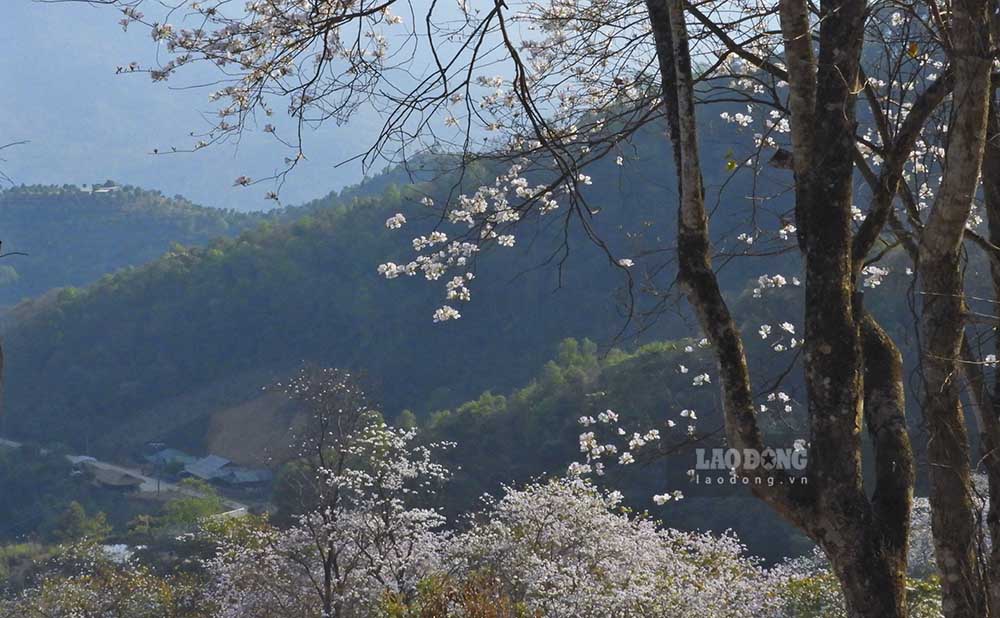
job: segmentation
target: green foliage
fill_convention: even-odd
[[[661,444],[636,452],[637,464],[626,467],[609,463],[607,478],[614,489],[622,489],[630,505],[640,512],[652,509],[672,527],[689,530],[734,530],[754,554],[773,562],[808,550],[812,544],[742,488],[699,496],[695,487],[689,487],[686,472],[696,462],[693,448],[719,445],[720,435],[710,435],[695,444],[679,448],[685,442],[687,421],[679,414],[682,409],[697,409],[699,432],[710,434],[723,423],[714,400],[717,392],[711,386],[695,388],[690,384],[694,369],[687,373],[678,371],[681,364],[692,368],[712,365],[711,350],[699,348],[694,340],[649,343],[630,353],[616,349],[602,356],[592,341],[565,340],[559,344],[556,359],[545,364],[538,377],[506,396],[488,392],[459,406],[434,412],[424,428],[427,441],[448,440],[458,444],[444,456],[456,476],[446,489],[451,514],[475,508],[482,493],[496,493],[503,484],[519,484],[541,475],[563,473],[571,461],[579,461],[580,416],[595,416],[608,409],[616,411],[627,434],[658,428],[663,436]],[[682,488],[689,498],[663,508],[653,507],[650,497],[666,489]],[[775,431],[770,437],[780,443],[783,436]],[[668,419],[675,422],[673,429],[667,426]]]
[[[53,539],[60,543],[71,543],[86,540],[98,543],[103,542],[112,531],[112,527],[108,524],[106,515],[101,511],[92,516],[88,516],[84,507],[78,501],[73,501],[59,517],[52,532]]]
[[[404,429],[413,429],[417,427],[419,423],[415,414],[410,409],[404,409],[396,419],[395,426]]]
[[[178,490],[183,495],[170,501],[165,505],[163,514],[157,521],[158,527],[164,530],[189,530],[198,526],[203,520],[224,510],[224,504],[216,489],[204,481],[188,478],[178,483]]]
[[[0,597],[0,618],[48,618],[56,616],[78,616],[85,617],[112,616],[134,618],[210,618],[214,607],[205,593],[206,582],[187,573],[160,575],[145,565],[129,563],[120,564],[111,559],[100,546],[92,542],[70,547],[52,560],[57,569],[39,576],[35,584],[17,593]]]
[[[271,499],[276,511],[275,520],[281,524],[287,524],[293,522],[296,516],[313,510],[318,504],[317,480],[314,468],[307,461],[299,459],[286,463],[279,471],[275,480],[274,488]]]
[[[16,411],[5,431],[48,441],[54,436],[75,446],[88,442],[101,455],[128,450],[148,440],[165,440],[195,449],[203,446],[204,410],[171,414],[161,409],[182,396],[196,398],[200,389],[228,389],[212,405],[234,404],[252,395],[259,382],[240,388],[226,386],[253,372],[278,378],[305,360],[321,365],[364,369],[380,382],[374,393],[391,420],[408,408],[420,419],[436,409],[452,407],[490,388],[501,393],[529,380],[563,338],[587,336],[598,342],[610,341],[626,323],[623,307],[628,278],[588,236],[598,235],[615,257],[657,255],[672,236],[673,180],[660,165],[669,155],[659,127],[651,124],[636,136],[627,167],[607,161],[594,165],[586,199],[600,215],[587,220],[588,230],[572,217],[525,218],[517,248],[492,252],[476,260],[474,298],[458,322],[432,327],[431,314],[442,303],[443,287],[418,278],[386,282],[375,273],[378,263],[410,260],[409,239],[435,227],[440,219],[417,204],[425,194],[441,202],[454,191],[457,178],[419,171],[420,161],[391,171],[356,188],[267,216],[225,214],[227,237],[193,248],[200,240],[173,233],[159,246],[130,221],[129,233],[166,255],[148,264],[105,275],[94,285],[47,295],[17,306],[6,336],[9,410]],[[119,210],[146,211],[126,205],[145,198],[200,222],[211,213],[130,189],[106,194],[28,188],[11,195],[24,202],[35,191],[73,201],[121,203]],[[730,263],[721,273],[724,285],[741,287],[783,258],[763,258]],[[705,177],[709,192],[726,183],[728,192],[745,196],[754,190],[749,176],[719,172]],[[623,345],[690,334],[687,324],[664,319]],[[460,191],[491,183],[495,174],[481,165],[466,171]],[[745,211],[718,211],[718,230],[745,220]],[[411,221],[400,231],[385,230],[385,220],[401,210]],[[669,267],[656,276],[663,289],[673,284]],[[706,126],[707,135],[715,135],[730,129]],[[95,230],[96,244],[114,244]],[[86,283],[83,277],[61,281],[60,285]],[[46,238],[65,238],[67,234],[47,233]]]
[[[431,417],[427,429],[432,439],[445,439],[458,442],[450,458],[463,468],[454,484],[461,487],[466,499],[473,500],[483,491],[494,491],[502,482],[523,481],[542,472],[559,472],[578,457],[579,418],[612,409],[626,415],[627,427],[644,433],[649,428],[661,428],[668,435],[664,424],[668,413],[675,415],[683,408],[709,409],[712,395],[707,389],[692,390],[689,376],[677,372],[680,362],[692,363],[694,356],[681,351],[685,344],[650,344],[629,355],[617,350],[602,359],[594,342],[568,339],[560,343],[556,359],[545,364],[539,376],[507,397],[487,391],[478,398],[452,409],[435,412]],[[681,430],[670,432],[676,437]]]
[[[789,580],[780,594],[790,615],[804,618],[840,618],[845,616],[839,584],[834,576],[828,572],[823,572],[812,576]]]
[[[942,614],[941,597],[941,584],[939,576],[933,575],[926,578],[907,578],[907,600],[911,618],[936,618]]]
[[[131,542],[139,544],[148,542],[152,537],[154,531],[155,521],[154,516],[147,514],[139,514],[128,523],[127,530],[127,539]]]
[[[416,217],[400,234],[385,230],[385,219],[426,194],[445,194],[451,184],[400,187],[379,197],[334,198],[309,206],[308,215],[292,223],[276,222],[198,247],[173,247],[166,255],[146,265],[106,275],[93,285],[52,294],[18,305],[6,337],[11,433],[48,440],[54,436],[77,446],[89,440],[94,451],[104,454],[152,439],[172,439],[197,449],[200,428],[188,418],[176,424],[168,417],[139,419],[148,409],[179,396],[260,369],[279,375],[306,360],[322,365],[363,368],[380,381],[375,393],[391,419],[408,407],[419,417],[434,407],[451,406],[487,388],[508,389],[525,380],[549,356],[556,341],[582,332],[607,341],[624,323],[616,291],[625,284],[624,276],[574,223],[569,230],[574,259],[563,268],[534,268],[547,261],[562,240],[561,225],[540,227],[523,249],[509,250],[484,257],[477,266],[476,297],[459,322],[434,328],[430,319],[443,294],[441,287],[418,279],[386,281],[377,275],[376,266],[383,261],[408,259],[408,236],[428,231],[437,219]],[[651,219],[669,194],[665,188],[650,185],[642,198],[592,224],[620,255],[634,251],[644,225],[627,221]],[[608,201],[616,184],[593,198]],[[254,391],[248,388],[236,397],[249,397]]]
[[[180,461],[169,461],[163,467],[163,474],[168,478],[177,476],[182,473],[185,467],[184,463]]]
[[[408,599],[399,594],[387,593],[376,615],[383,618],[541,618],[540,614],[527,610],[522,603],[516,602],[503,592],[496,579],[485,575],[474,575],[461,579],[443,576],[431,577],[419,583],[416,598]]]
[[[34,567],[51,557],[53,549],[38,543],[17,543],[0,546],[0,588],[12,588],[19,587]]]
[[[86,517],[86,525],[94,525],[90,532],[104,531],[107,525],[121,526],[135,515],[136,506],[119,493],[93,486],[86,474],[76,474],[60,449],[43,450],[29,444],[19,449],[0,448],[0,496],[4,497],[0,502],[0,541],[19,538],[32,533],[51,540],[58,529],[68,521],[66,517],[80,514],[73,505],[74,501],[83,513],[102,514],[94,518]],[[102,525],[96,525],[99,518],[104,520]],[[15,495],[16,499],[7,498]]]

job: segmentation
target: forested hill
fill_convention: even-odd
[[[227,210],[197,205],[180,196],[167,197],[157,191],[118,185],[111,180],[91,186],[49,185],[19,186],[0,191],[0,239],[3,251],[28,254],[10,256],[0,261],[0,308],[40,295],[54,288],[90,285],[104,275],[126,267],[143,265],[160,257],[176,243],[184,246],[203,245],[214,239],[234,236],[268,222],[274,223],[295,220],[317,209],[328,209],[362,196],[381,193],[392,182],[404,181],[407,176],[400,170],[393,171],[300,206],[274,208],[266,212]],[[259,199],[258,194],[248,191],[247,200]]]
[[[12,255],[0,261],[0,306],[10,305],[28,297],[39,295],[52,288],[90,284],[105,274],[125,267],[146,263],[162,255],[173,243],[202,244],[213,238],[233,235],[260,224],[268,215],[201,207],[179,197],[169,198],[157,192],[109,182],[91,187],[63,186],[21,186],[0,191],[0,238],[4,252],[22,252],[28,255]]]
[[[472,298],[459,321],[432,326],[431,314],[443,301],[443,284],[417,278],[386,281],[375,273],[378,263],[409,261],[409,239],[429,229],[437,215],[421,217],[414,203],[427,193],[442,198],[450,183],[390,186],[377,198],[358,191],[309,205],[299,221],[270,223],[202,247],[177,247],[149,264],[105,276],[92,286],[54,291],[16,307],[5,337],[8,363],[5,431],[19,437],[54,439],[106,452],[156,438],[193,446],[205,439],[210,409],[252,398],[260,387],[306,361],[367,371],[390,418],[406,407],[420,413],[453,405],[490,388],[503,392],[533,376],[564,337],[587,337],[609,343],[622,327],[623,272],[587,240],[579,223],[569,225],[569,256],[560,270],[556,250],[563,240],[565,211],[526,226],[515,248],[498,250],[478,260]],[[595,170],[587,201],[596,213],[589,222],[618,256],[636,258],[637,285],[645,285],[644,268],[665,263],[657,282],[666,290],[674,273],[670,261],[675,216],[673,176],[662,164],[670,158],[660,127],[651,127],[623,152],[624,166],[610,160]],[[731,235],[719,247],[739,248],[731,236],[747,219],[752,186],[749,175],[732,174],[731,136],[705,148],[718,151],[718,167],[705,171],[708,190],[728,183],[717,230]],[[736,289],[775,267],[763,258],[733,261],[723,272],[727,283]],[[688,335],[695,326],[671,313],[642,335],[646,339]],[[400,210],[412,219],[402,231],[386,230],[385,220]],[[767,213],[757,212],[758,221],[773,228]]]

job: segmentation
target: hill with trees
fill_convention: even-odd
[[[318,208],[326,208],[362,196],[381,193],[389,183],[403,181],[406,175],[397,169],[370,180],[299,206],[276,207],[268,211],[242,211],[200,206],[179,195],[168,197],[158,191],[117,184],[111,180],[91,185],[23,185],[0,190],[0,239],[3,251],[14,253],[0,261],[0,307],[10,306],[55,288],[90,285],[104,275],[157,260],[174,245],[199,246],[216,239],[234,236],[263,224],[295,220]]]
[[[415,280],[385,282],[375,270],[380,262],[404,262],[408,240],[386,229],[386,218],[428,196],[443,198],[456,187],[454,177],[400,184],[403,172],[283,213],[231,238],[218,238],[201,247],[173,245],[165,255],[147,264],[107,274],[88,287],[57,289],[18,305],[11,313],[6,334],[8,408],[2,431],[22,437],[53,439],[102,451],[131,448],[141,436],[127,427],[155,427],[158,433],[144,439],[164,439],[195,448],[203,441],[208,415],[184,413],[198,407],[183,395],[214,387],[225,391],[214,404],[232,404],[252,397],[261,386],[305,362],[366,370],[391,418],[407,407],[421,414],[464,401],[487,389],[508,390],[527,380],[546,361],[562,338],[587,336],[606,344],[688,335],[696,326],[681,319],[638,319],[643,311],[654,317],[672,309],[670,255],[648,250],[672,237],[675,224],[666,205],[676,199],[672,182],[655,163],[663,144],[655,137],[661,128],[652,125],[633,141],[622,166],[609,162],[597,170],[587,198],[593,209],[589,232],[598,235],[612,254],[635,260],[635,269],[623,269],[588,239],[588,229],[560,217],[536,220],[516,248],[478,256],[476,299],[461,321],[430,327],[431,314],[441,303],[440,290]],[[719,164],[706,181],[711,188],[750,193],[755,180],[732,169],[722,136],[732,132],[725,126],[715,132]],[[768,271],[779,257],[759,257],[735,261],[723,271],[725,280],[735,287]],[[627,318],[627,276],[630,271],[640,300],[631,323]],[[434,229],[438,215],[432,211],[410,222],[407,232]],[[470,187],[493,175],[484,168],[466,171],[464,182]],[[747,213],[724,203],[732,229]],[[719,245],[735,252],[747,246],[722,234]]]
[[[0,306],[10,305],[58,287],[88,285],[103,275],[130,266],[136,266],[159,258],[174,242],[186,245],[201,244],[218,237],[235,235],[271,217],[260,213],[248,213],[197,206],[179,196],[172,197],[130,186],[119,186],[109,181],[92,187],[62,186],[20,186],[0,191],[0,238],[4,251],[27,254],[9,256],[0,262]]]

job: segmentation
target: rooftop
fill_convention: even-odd
[[[231,463],[229,459],[214,455],[209,455],[185,466],[185,471],[195,477],[205,480],[210,480],[226,475],[222,470]]]
[[[94,466],[91,467],[96,482],[102,485],[112,487],[137,487],[143,484],[142,478],[123,472]]]

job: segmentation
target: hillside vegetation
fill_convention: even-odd
[[[4,252],[19,252],[28,254],[9,256],[0,262],[0,306],[10,305],[28,297],[39,295],[52,288],[90,284],[105,274],[130,266],[136,266],[159,258],[174,242],[186,245],[202,244],[214,238],[234,235],[274,216],[198,206],[178,196],[170,198],[157,192],[107,183],[93,187],[61,186],[22,186],[0,191],[0,238]]]
[[[542,475],[561,474],[571,462],[580,461],[579,435],[588,429],[600,431],[600,427],[581,427],[580,417],[597,417],[608,408],[618,413],[627,435],[658,429],[663,437],[629,466],[614,465],[614,457],[609,458],[606,478],[610,487],[623,490],[631,506],[640,511],[651,510],[674,527],[691,530],[734,530],[751,548],[752,553],[772,560],[805,550],[811,545],[745,489],[728,487],[718,489],[690,484],[686,474],[696,463],[695,449],[722,445],[722,415],[715,407],[716,389],[710,384],[692,387],[692,375],[712,367],[711,353],[692,340],[649,343],[630,353],[617,349],[601,355],[593,341],[568,339],[560,343],[557,354],[530,381],[506,394],[487,392],[456,407],[434,412],[423,427],[428,441],[450,440],[456,446],[444,456],[456,475],[448,489],[449,507],[455,514],[474,509],[483,493],[498,494],[504,485],[518,486]],[[789,428],[803,430],[801,414],[784,414],[778,406],[762,417],[771,444],[786,448],[793,440]],[[655,506],[649,498],[667,488],[682,488],[688,498],[665,508]],[[697,429],[697,440],[689,439],[687,426],[693,424]],[[696,422],[680,413],[688,409],[696,411]]]
[[[431,314],[441,303],[441,286],[416,279],[385,281],[375,273],[379,262],[405,259],[409,236],[436,223],[436,216],[414,214],[412,203],[427,194],[442,198],[452,185],[446,180],[412,185],[380,184],[378,178],[366,187],[285,212],[296,222],[265,222],[232,238],[219,238],[201,247],[173,245],[165,255],[145,265],[108,274],[91,286],[56,290],[16,306],[5,338],[9,365],[7,432],[24,437],[50,437],[103,451],[130,448],[138,437],[123,429],[141,418],[161,431],[158,437],[196,448],[203,442],[208,420],[182,415],[151,419],[146,415],[180,396],[251,373],[267,383],[306,361],[366,370],[391,417],[406,407],[422,413],[463,401],[487,389],[509,389],[526,380],[550,356],[557,342],[572,335],[610,342],[623,326],[623,272],[587,240],[581,226],[572,222],[568,229],[569,259],[559,268],[564,216],[539,220],[515,249],[484,256],[477,265],[476,297],[460,321],[429,328]],[[590,200],[597,212],[590,222],[619,256],[640,255],[646,243],[671,237],[673,187],[653,165],[652,150],[663,147],[653,128],[635,143],[634,160],[622,168],[610,163],[596,172]],[[384,220],[401,209],[411,214],[412,223],[403,234],[385,229]],[[661,323],[645,333],[646,337],[683,334],[690,326],[674,320],[670,329]],[[730,268],[733,280],[743,280],[759,266],[749,262],[739,270]],[[243,389],[242,400],[253,398],[263,383]],[[715,184],[729,178],[721,156]],[[241,396],[231,395],[219,405],[240,403]],[[386,188],[377,198],[364,194],[374,188]],[[491,177],[481,169],[478,181]]]

